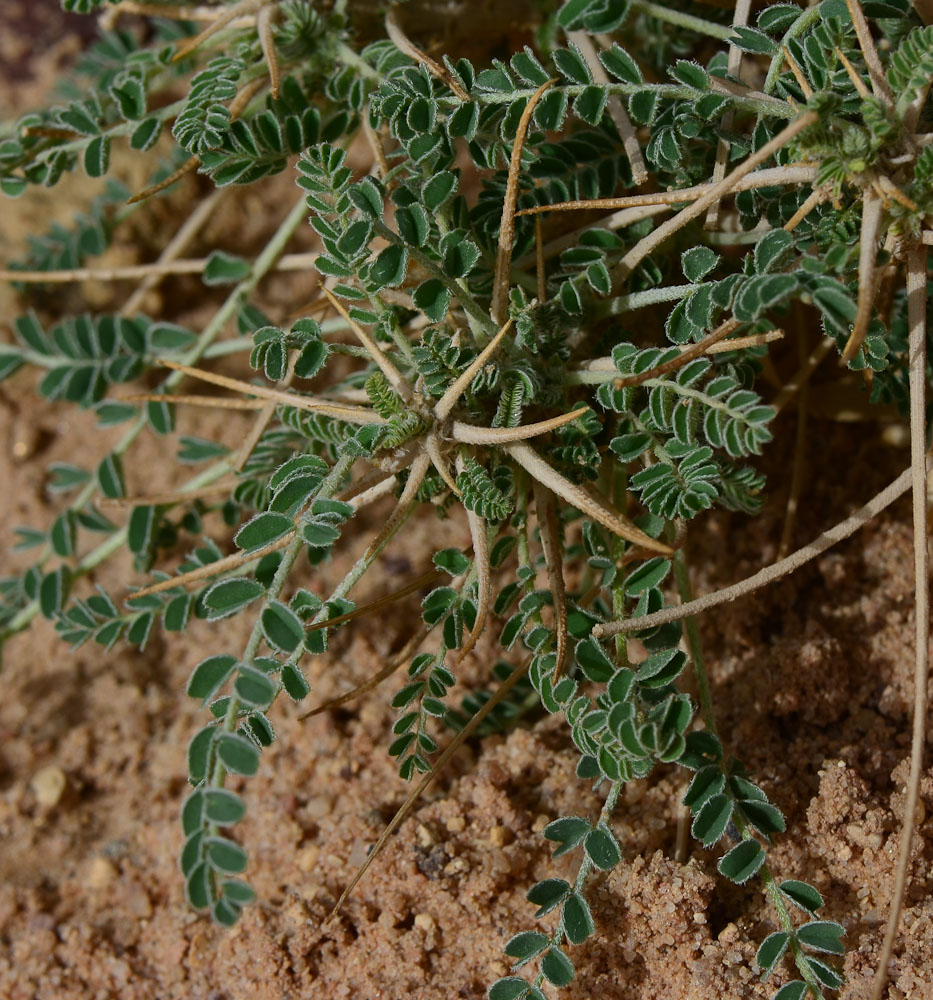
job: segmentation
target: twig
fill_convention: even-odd
[[[734,169],[718,184],[691,205],[683,209],[674,217],[663,223],[636,244],[622,259],[613,271],[613,289],[620,285],[639,263],[672,235],[693,219],[699,216],[713,203],[735,188],[741,179],[749,174],[808,127],[818,121],[818,116],[812,112],[807,112],[781,130],[778,134]]]
[[[873,305],[877,290],[878,272],[876,259],[883,215],[882,200],[872,188],[864,188],[859,254],[858,297],[856,319],[850,336],[842,353],[842,362],[850,362],[862,345],[867,334]]]
[[[322,284],[321,291],[330,303],[344,319],[395,390],[406,402],[410,402],[413,397],[412,389],[406,380],[375,341],[349,314],[343,305],[326,286]]]
[[[829,336],[823,338],[801,367],[784,386],[769,405],[779,412],[807,381],[818,366],[835,345],[835,341]]]
[[[370,409],[334,403],[328,400],[291,393],[258,385],[203,370],[165,359],[157,359],[159,364],[171,369],[200,380],[246,394],[273,401],[279,404],[312,411],[325,413],[354,424],[385,423],[386,420]],[[166,396],[165,402],[172,402],[172,397]]]
[[[560,677],[565,667],[568,648],[568,631],[567,600],[562,568],[562,548],[560,542],[559,529],[553,501],[553,494],[535,479],[533,485],[537,520],[539,525],[540,535],[554,607],[554,625],[556,637],[556,662],[553,675],[554,679]]]
[[[278,5],[267,2],[258,12],[256,21],[257,31],[263,56],[269,70],[270,88],[273,99],[278,97],[280,84],[280,72],[272,28],[273,20],[278,14]]]
[[[839,542],[855,533],[911,487],[912,474],[909,468],[865,505],[803,547],[779,562],[765,567],[755,574],[738,583],[706,595],[679,607],[669,608],[644,616],[595,625],[593,635],[599,639],[663,625],[735,600],[767,585],[798,569]]]
[[[927,534],[926,449],[926,298],[927,250],[915,246],[908,253],[907,279],[911,448],[910,482],[912,487],[915,584],[915,651],[913,720],[910,765],[901,831],[897,869],[886,931],[873,984],[872,1000],[881,1000],[888,975],[888,967],[898,929],[909,873],[911,849],[921,782],[926,731],[929,627],[929,567]]]
[[[793,232],[810,212],[825,200],[829,195],[822,189],[817,189],[812,191],[784,226],[784,230],[788,232]]]
[[[575,200],[531,207],[517,212],[517,216],[553,211],[563,211],[593,209],[605,209],[612,210],[653,206],[668,206],[693,202],[714,192],[718,185],[710,183],[706,183],[686,188],[660,192],[610,198]],[[764,186],[803,184],[812,182],[817,176],[817,167],[809,164],[791,164],[743,174],[729,189],[734,192],[750,190]]]
[[[454,421],[451,426],[450,435],[456,441],[467,444],[485,444],[502,445],[511,442],[527,440],[559,428],[579,418],[588,410],[589,406],[583,406],[571,412],[539,422],[515,427],[487,427]]]
[[[894,99],[886,78],[883,66],[859,0],[846,0],[847,5],[856,34],[868,71],[873,93],[886,107],[890,111],[894,106]]]
[[[408,584],[383,597],[364,605],[358,606],[348,613],[332,618],[314,622],[306,627],[307,632],[317,631],[340,625],[385,607],[440,580],[444,575],[441,570],[433,569],[422,574]]]
[[[658,553],[669,555],[672,551],[670,547],[657,541],[638,528],[630,520],[608,506],[605,500],[598,498],[561,475],[549,465],[529,446],[520,442],[505,444],[503,449],[532,477],[567,502],[589,516],[620,537]]]
[[[494,321],[501,326],[505,322],[514,235],[514,224],[522,153],[527,132],[535,107],[547,89],[558,80],[553,78],[540,86],[529,99],[520,117],[511,153],[507,184],[500,223],[498,248],[492,297],[491,314]]]
[[[807,79],[785,44],[782,48],[783,57],[788,64],[804,96],[808,100],[813,94],[813,90]]]
[[[871,92],[857,72],[849,59],[841,49],[836,48],[835,52],[857,92],[863,100],[871,96]]]
[[[298,722],[313,717],[324,712],[341,706],[375,688],[392,674],[412,656],[430,632],[430,627],[422,626],[405,644],[401,650],[394,656],[384,668],[358,686],[343,694],[321,704],[298,717]]]
[[[211,37],[236,19],[244,15],[253,15],[261,8],[265,0],[240,0],[240,2],[225,8],[217,8],[217,13],[213,21],[195,37],[186,41],[174,54],[172,61],[176,62],[185,58]]]
[[[448,70],[415,46],[405,34],[398,23],[394,7],[389,7],[385,16],[385,25],[387,34],[397,48],[416,62],[422,64],[438,79],[455,94],[460,101],[466,102],[470,100],[470,96]]]
[[[696,343],[684,349],[675,357],[641,373],[621,377],[616,379],[613,384],[615,388],[638,386],[649,380],[678,370],[695,358],[708,352],[718,343],[726,338],[740,326],[741,322],[731,317],[719,325],[716,329]]]
[[[435,418],[439,422],[446,420],[462,393],[469,385],[497,348],[506,334],[512,326],[514,320],[510,317],[469,366],[457,378],[447,389],[441,397],[435,404],[433,410]]]
[[[246,410],[250,411],[262,409],[267,404],[257,399],[242,399],[204,395],[152,393],[143,393],[115,397],[118,401],[132,403],[158,402],[176,404],[183,404],[211,408],[216,408],[230,410]]]
[[[182,488],[175,491],[129,497],[102,497],[96,502],[101,506],[130,507],[167,505],[199,499],[229,491],[233,484],[229,482],[218,482],[194,489],[188,489]]]

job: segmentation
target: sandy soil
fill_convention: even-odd
[[[508,734],[471,741],[402,827],[336,921],[325,922],[332,903],[407,792],[384,748],[390,743],[392,682],[356,703],[304,722],[284,699],[272,712],[280,740],[264,756],[260,775],[242,786],[250,814],[238,831],[251,853],[250,876],[260,896],[231,933],[186,908],[175,858],[182,842],[177,813],[186,792],[185,748],[203,716],[183,694],[189,671],[208,652],[241,647],[246,625],[194,623],[182,637],[154,634],[144,653],[87,646],[70,655],[47,622],[39,622],[5,649],[0,720],[0,996],[12,1000],[312,1000],[339,997],[433,1000],[482,997],[490,981],[507,972],[501,947],[512,934],[536,926],[524,894],[536,879],[573,873],[573,857],[554,862],[539,830],[558,814],[596,815],[601,798],[574,777],[575,755],[558,721],[532,718]],[[792,578],[700,622],[727,750],[743,759],[787,817],[789,829],[769,855],[776,876],[811,880],[826,897],[825,915],[847,928],[845,1000],[867,998],[890,896],[907,765],[913,624],[910,505],[903,499],[863,531]],[[661,768],[627,788],[613,823],[625,856],[617,870],[587,884],[599,934],[572,955],[580,974],[564,997],[615,1000],[742,1000],[768,997],[783,978],[761,985],[752,964],[757,945],[776,925],[757,884],[732,887],[716,875],[714,853],[694,850],[686,865],[672,860],[684,775]],[[47,525],[62,502],[48,493],[46,466],[53,460],[95,466],[117,433],[95,431],[86,416],[32,399],[33,372],[0,386],[0,515],[5,552],[16,524]],[[906,450],[888,445],[874,424],[844,425],[815,420],[811,466],[795,540],[801,544],[869,498],[907,465]],[[933,998],[933,772],[927,770],[908,902],[891,971],[890,1000]],[[725,513],[698,520],[688,548],[697,593],[735,581],[774,558],[785,502],[778,489],[758,522]],[[312,703],[328,699],[375,673],[408,636],[418,612],[414,597],[390,613],[341,632],[328,655],[308,662]],[[466,525],[425,518],[383,557],[380,579],[360,599],[388,592],[427,567],[433,546],[467,543]],[[131,493],[165,487],[172,440],[142,438],[126,460]],[[205,414],[183,415],[179,431],[233,442],[245,424]],[[787,467],[794,417],[782,415],[769,467],[773,480]],[[261,292],[272,314],[281,316],[300,289],[275,279]],[[164,294],[181,296],[178,320],[196,324],[201,311],[189,285],[175,283]],[[488,644],[466,665],[465,684],[482,684],[492,664]],[[324,594],[353,553],[316,571],[311,584]],[[98,580],[119,594],[132,572],[121,564],[101,571]],[[363,522],[371,530],[386,513],[374,508]],[[4,205],[7,241],[15,227]]]

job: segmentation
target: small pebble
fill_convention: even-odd
[[[66,775],[62,769],[54,765],[50,765],[39,770],[33,776],[30,783],[31,788],[39,804],[46,808],[51,808],[58,804],[65,790],[67,782]]]

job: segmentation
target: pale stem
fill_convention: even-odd
[[[880,1000],[887,981],[889,964],[898,930],[909,875],[911,848],[918,807],[926,734],[929,627],[929,587],[928,516],[926,478],[926,322],[927,250],[915,246],[909,250],[907,276],[911,450],[910,480],[913,499],[915,594],[915,645],[913,721],[910,763],[894,890],[890,905],[889,917],[873,984],[872,1000]]]

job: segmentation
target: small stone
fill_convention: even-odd
[[[88,863],[84,881],[87,888],[98,891],[106,889],[114,880],[116,876],[116,870],[112,863],[103,857],[95,857]]]
[[[495,847],[504,847],[512,840],[511,833],[506,827],[500,825],[496,825],[490,828],[488,836],[489,842]]]
[[[545,814],[538,814],[535,818],[531,828],[534,833],[541,833],[544,829],[551,821],[549,816]]]
[[[419,846],[426,850],[431,848],[437,843],[437,839],[431,830],[423,824],[419,824],[416,832]]]
[[[707,920],[706,914],[701,911],[695,911],[693,914],[693,921],[695,924],[702,925],[706,924]]]
[[[305,873],[309,873],[317,866],[320,855],[320,848],[315,845],[310,845],[301,849],[298,854],[296,859],[296,863],[299,870]]]
[[[444,868],[442,873],[446,876],[450,876],[460,874],[466,871],[468,867],[466,861],[461,858],[453,858]]]
[[[445,825],[447,830],[452,833],[461,833],[465,828],[466,823],[464,816],[455,816],[447,820]]]
[[[50,765],[39,770],[33,776],[30,783],[33,792],[39,804],[46,808],[52,808],[58,804],[66,788],[67,780],[64,770],[54,765]]]
[[[426,934],[430,934],[436,932],[436,924],[432,916],[425,912],[417,914],[414,918],[414,926],[421,930]]]

